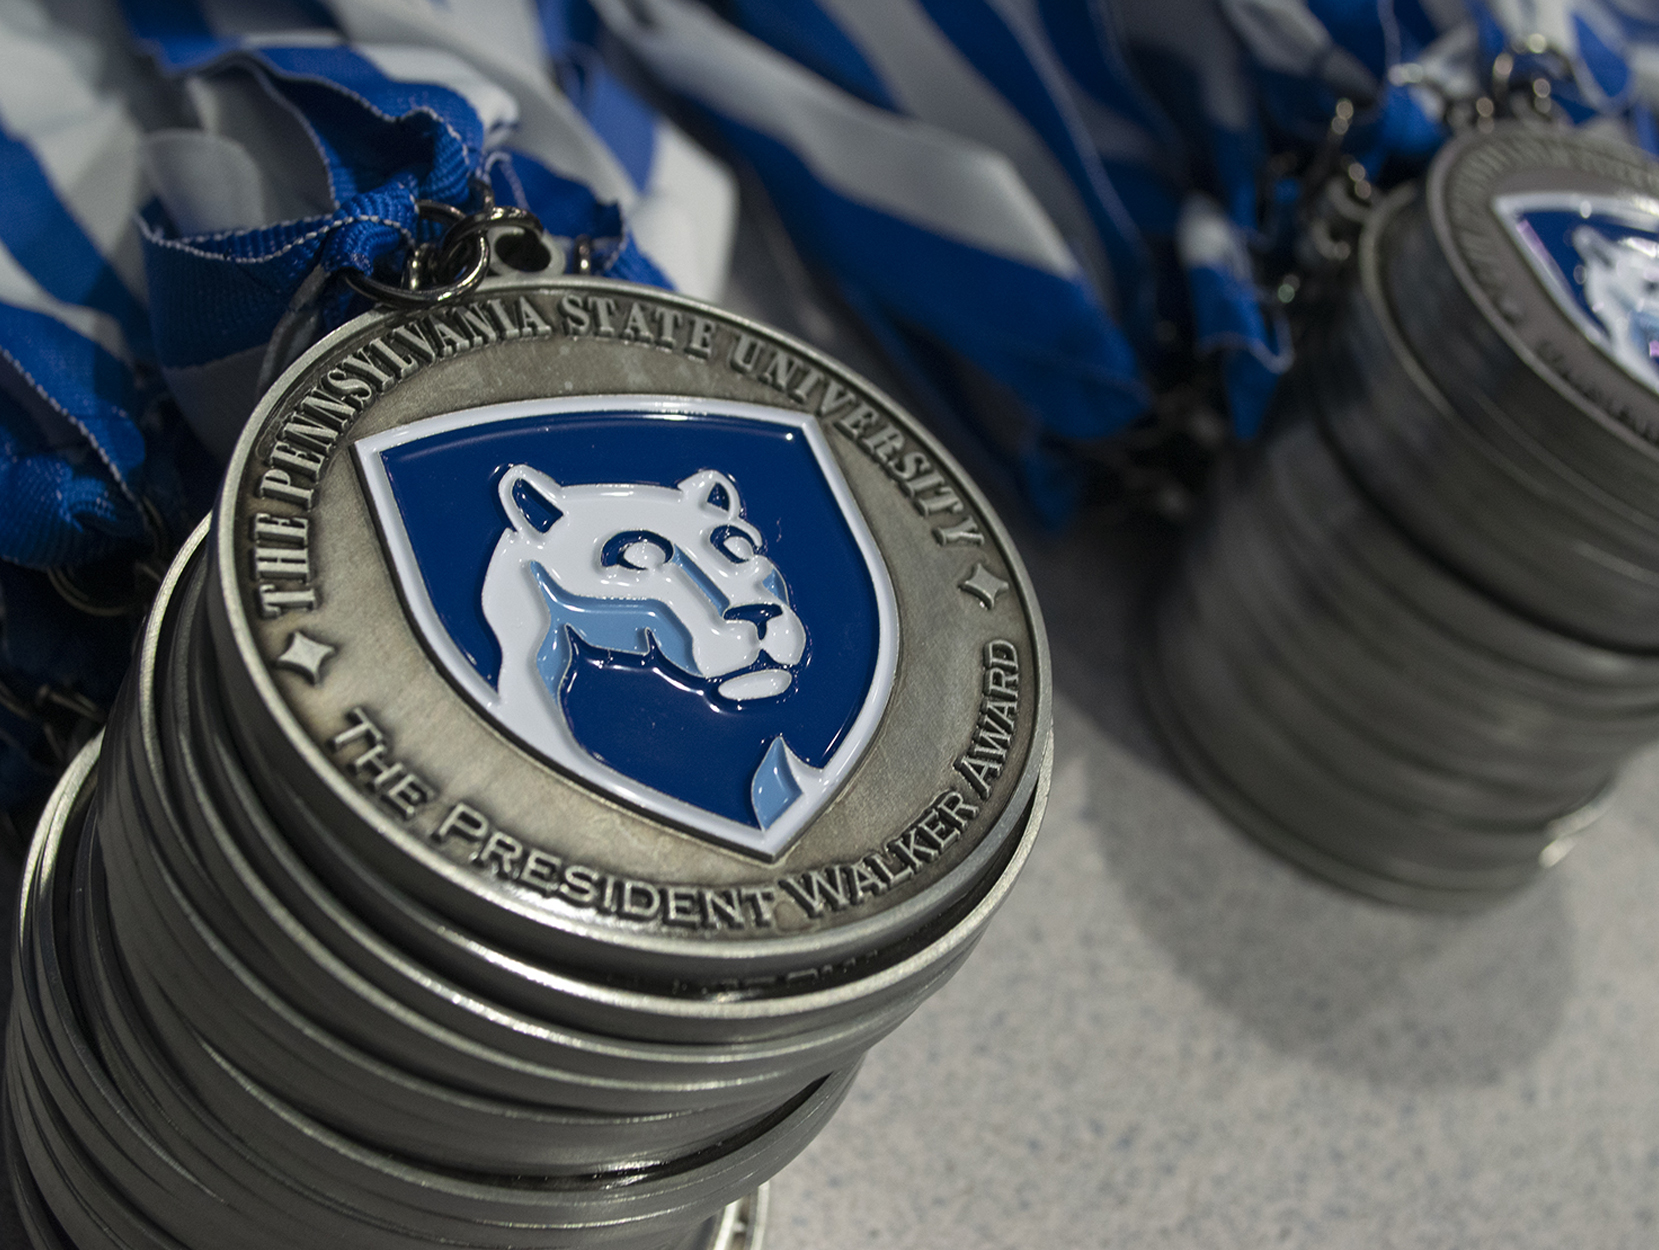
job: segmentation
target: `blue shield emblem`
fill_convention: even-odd
[[[1571,320],[1630,374],[1649,387],[1659,391],[1659,203],[1609,196],[1589,196],[1560,191],[1498,196],[1493,203],[1495,211],[1517,241],[1540,280]]]
[[[719,843],[768,858],[779,856],[835,793],[873,737],[892,685],[897,653],[896,605],[885,564],[814,419],[804,414],[743,403],[648,397],[602,397],[512,403],[433,417],[359,441],[355,452],[410,615],[438,663],[487,717],[534,753],[590,784]]]

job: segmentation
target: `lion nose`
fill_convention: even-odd
[[[779,605],[768,603],[750,603],[731,606],[721,615],[728,620],[747,620],[754,625],[759,639],[765,639],[767,630],[767,622],[783,613]]]

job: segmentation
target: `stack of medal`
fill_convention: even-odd
[[[1050,727],[1047,654],[1026,579],[995,517],[946,455],[869,385],[803,345],[695,302],[618,282],[497,280],[433,312],[368,314],[314,347],[267,395],[235,454],[218,510],[171,570],[97,760],[91,747],[61,783],[28,864],[9,1070],[13,1181],[39,1250],[729,1246],[754,1245],[756,1188],[806,1145],[843,1098],[862,1055],[960,967],[1027,856],[1046,796]]]
[[[1432,906],[1469,907],[1522,884],[1561,858],[1630,753],[1659,733],[1659,372],[1649,344],[1659,344],[1659,170],[1636,153],[1561,131],[1515,125],[1460,137],[1440,152],[1423,186],[1393,194],[1365,225],[1352,281],[1327,331],[1310,337],[1278,400],[1275,431],[1249,464],[1232,471],[1156,610],[1142,677],[1158,721],[1196,780],[1248,831],[1319,873],[1384,898]]]

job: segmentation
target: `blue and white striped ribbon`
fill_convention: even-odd
[[[305,25],[264,6],[233,11],[259,19],[233,28],[209,9],[131,0],[127,7],[135,32],[169,75],[183,80],[204,122],[200,128],[151,136],[146,149],[159,204],[147,212],[143,234],[160,365],[186,416],[213,450],[224,452],[253,401],[268,339],[308,273],[371,269],[374,260],[414,238],[417,199],[464,204],[472,181],[487,175],[499,200],[530,208],[554,234],[593,236],[604,273],[713,295],[722,277],[735,211],[730,178],[670,125],[649,111],[585,48],[556,31],[572,94],[561,91],[548,73],[542,25],[528,8],[479,0],[440,5],[389,0],[336,0]],[[321,310],[324,329],[356,306],[346,288],[335,287]],[[190,314],[205,298],[215,301],[216,318]]]
[[[1252,433],[1291,354],[1257,286],[1252,256],[1272,249],[1297,185],[1262,187],[1262,159],[1271,151],[1314,151],[1327,142],[1338,100],[1351,104],[1341,148],[1374,178],[1419,169],[1447,135],[1441,118],[1454,77],[1477,89],[1493,57],[1514,39],[1540,35],[1568,59],[1559,99],[1574,120],[1604,119],[1638,143],[1651,127],[1630,70],[1646,37],[1639,17],[1584,0],[1284,0],[731,0],[714,7],[687,0],[593,0],[612,31],[667,87],[706,108],[735,152],[758,170],[803,253],[837,282],[893,351],[944,392],[965,363],[1001,383],[1019,417],[1009,451],[1040,510],[1056,516],[1067,509],[1064,444],[1107,436],[1144,410],[1147,382],[1168,369],[1168,342],[1218,359],[1235,430]]]
[[[75,616],[36,573],[143,550],[156,515],[175,531],[203,501],[214,470],[200,443],[222,454],[254,401],[277,325],[327,328],[355,307],[333,271],[368,268],[411,238],[418,197],[463,203],[482,176],[501,200],[532,208],[555,234],[592,236],[607,272],[717,298],[730,255],[736,196],[730,174],[626,85],[642,72],[709,122],[713,136],[758,175],[800,251],[883,343],[920,393],[971,411],[1042,515],[1062,520],[1086,479],[1074,452],[1137,419],[1155,389],[1211,358],[1240,436],[1252,433],[1290,355],[1274,304],[1257,289],[1264,256],[1284,256],[1298,184],[1263,180],[1267,155],[1327,145],[1338,99],[1354,106],[1340,145],[1374,177],[1409,173],[1442,142],[1445,101],[1482,90],[1500,52],[1549,72],[1562,111],[1655,150],[1650,100],[1659,99],[1659,11],[1638,0],[539,0],[124,0],[12,0],[0,9],[0,680],[11,694],[57,685],[105,699],[123,663],[118,624]],[[0,696],[0,801],[9,806],[41,781],[26,758],[35,728],[6,711]]]
[[[596,5],[612,31],[667,84],[710,110],[728,143],[759,173],[803,254],[829,273],[896,351],[945,345],[1037,408],[1048,428],[1077,440],[1103,437],[1144,409],[1147,396],[1130,342],[1109,308],[1150,309],[1148,267],[1137,231],[1088,145],[1075,111],[1032,119],[991,87],[966,54],[938,30],[923,44],[920,23],[888,29],[907,4],[839,6],[868,23],[860,31],[875,47],[892,38],[916,54],[907,64],[859,58],[849,38],[832,68],[850,85],[881,81],[886,100],[906,102],[903,110],[870,102],[688,0],[600,0]],[[1064,161],[1050,146],[1064,139]]]
[[[413,237],[418,198],[466,204],[474,180],[487,176],[499,201],[530,207],[555,234],[592,236],[601,271],[711,296],[721,289],[735,221],[735,185],[727,171],[620,84],[557,5],[549,12],[496,0],[292,0],[129,0],[122,12],[99,0],[17,0],[0,11],[0,516],[0,802],[10,808],[46,777],[29,759],[40,727],[12,712],[44,687],[72,688],[107,702],[128,654],[115,624],[75,614],[36,572],[144,550],[157,514],[176,535],[204,503],[213,468],[175,414],[175,403],[199,442],[222,457],[252,406],[274,328],[290,313],[310,274],[369,268]],[[354,310],[351,294],[334,282],[316,308],[319,332]]]

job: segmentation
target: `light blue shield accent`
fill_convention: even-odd
[[[537,668],[551,691],[560,689],[570,664],[569,626],[577,625],[580,636],[595,647],[637,655],[647,654],[653,641],[667,661],[688,672],[696,672],[691,638],[683,623],[664,605],[651,600],[604,600],[574,595],[560,587],[541,566],[535,569],[536,581],[547,602],[552,618],[546,638],[537,654]]]
[[[792,773],[784,740],[781,735],[774,739],[754,776],[751,786],[751,799],[757,819],[763,829],[769,827],[800,797],[802,792]]]

